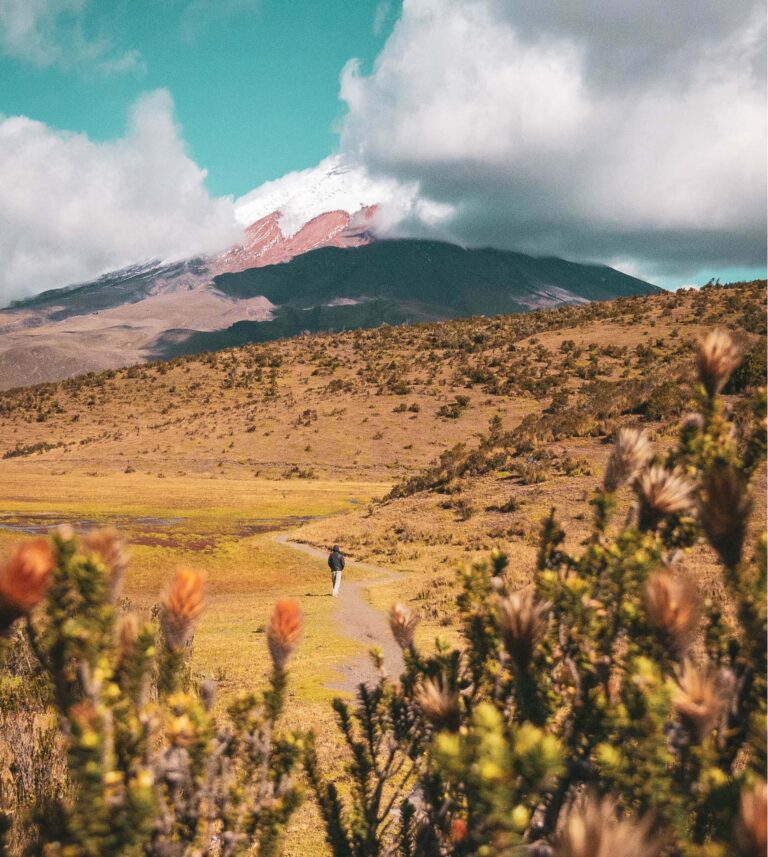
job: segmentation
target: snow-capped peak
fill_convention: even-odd
[[[280,229],[284,236],[289,237],[318,215],[333,211],[344,211],[351,215],[370,206],[377,206],[387,224],[395,223],[417,212],[422,217],[424,201],[419,198],[418,185],[401,183],[391,178],[372,177],[364,167],[346,163],[340,154],[327,157],[314,168],[289,173],[279,179],[267,182],[235,201],[236,218],[243,226],[247,226],[275,211],[280,211]],[[446,206],[435,208],[433,203],[431,214],[439,219],[452,211]]]

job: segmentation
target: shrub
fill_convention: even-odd
[[[456,419],[460,417],[463,412],[468,408],[471,399],[465,395],[457,395],[454,401],[450,403],[441,406],[436,413],[437,416],[447,419]]]
[[[724,393],[739,393],[750,388],[755,388],[766,385],[766,341],[763,336],[746,354],[743,359],[733,372],[725,389]]]
[[[111,531],[94,531],[80,541],[69,528],[61,528],[50,543],[40,540],[23,544],[0,571],[0,628],[6,656],[14,627],[22,628],[49,690],[58,723],[58,737],[65,746],[65,785],[32,810],[21,807],[29,854],[72,855],[143,854],[147,855],[244,854],[257,845],[259,855],[278,854],[287,820],[302,799],[293,777],[303,749],[301,736],[275,732],[286,694],[286,664],[302,627],[297,603],[285,599],[277,604],[267,633],[272,670],[264,693],[242,692],[227,708],[226,717],[213,715],[214,686],[193,687],[189,677],[189,656],[195,623],[203,605],[202,578],[196,571],[180,569],[158,608],[159,628],[117,608],[126,559],[122,544]],[[8,833],[14,814],[4,801],[3,826]]]
[[[569,554],[554,511],[544,520],[532,585],[514,592],[507,576],[507,558],[500,551],[462,571],[457,607],[466,646],[459,650],[438,639],[433,653],[423,652],[414,642],[418,617],[401,604],[391,610],[390,625],[405,659],[405,671],[396,684],[383,675],[374,687],[360,686],[354,706],[337,699],[334,706],[347,751],[343,794],[333,777],[322,770],[310,742],[305,764],[324,819],[328,843],[336,857],[379,855],[617,855],[716,857],[765,853],[766,591],[766,541],[761,539],[754,558],[746,554],[745,541],[752,501],[748,482],[765,455],[764,396],[755,404],[758,429],[738,443],[718,395],[731,369],[717,334],[702,345],[699,360],[698,416],[685,424],[677,447],[665,455],[654,453],[644,435],[628,428],[618,435],[603,484],[592,497],[593,526],[583,551]],[[728,605],[702,600],[678,557],[704,535],[720,560]],[[635,497],[630,514],[619,524],[612,519],[620,486],[629,484]]]

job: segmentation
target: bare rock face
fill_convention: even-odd
[[[229,249],[212,261],[211,269],[214,274],[240,271],[289,261],[299,255],[323,247],[337,247],[341,248],[361,246],[372,241],[371,222],[377,210],[377,206],[368,206],[353,214],[342,210],[330,211],[314,217],[304,224],[297,232],[289,236],[284,235],[280,227],[281,212],[275,211],[251,224],[245,231],[246,240],[242,244]]]

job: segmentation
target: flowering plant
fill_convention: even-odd
[[[354,785],[345,799],[309,749],[307,766],[325,821],[328,841],[336,857],[379,855],[530,855],[534,857],[755,857],[766,853],[765,721],[766,713],[766,540],[747,556],[746,539],[752,503],[749,481],[765,455],[764,391],[754,405],[753,428],[740,438],[719,396],[740,356],[728,334],[716,330],[702,341],[698,355],[697,413],[684,423],[677,446],[667,453],[653,450],[645,435],[629,427],[618,432],[603,482],[592,498],[592,529],[580,553],[568,553],[554,510],[543,523],[537,563],[529,587],[513,589],[506,556],[500,551],[464,570],[458,606],[466,646],[460,651],[439,640],[434,654],[422,653],[415,644],[416,615],[400,604],[389,614],[393,635],[405,654],[405,671],[397,683],[382,676],[375,688],[360,686],[355,707],[337,701],[335,710],[350,754],[346,772]],[[723,592],[705,599],[685,567],[684,554],[705,537],[721,563]],[[632,501],[625,519],[616,524],[613,517],[627,487]]]
[[[34,834],[27,848],[29,854],[72,855],[140,854],[167,857],[207,854],[234,855],[255,852],[262,856],[278,854],[287,821],[303,797],[294,777],[303,749],[302,736],[275,732],[285,700],[287,663],[301,633],[301,616],[297,603],[287,598],[276,605],[267,634],[273,667],[264,693],[243,692],[232,701],[223,715],[214,715],[215,687],[208,682],[196,687],[190,679],[189,660],[194,629],[204,605],[203,577],[194,569],[180,568],[160,601],[158,628],[131,613],[121,614],[117,606],[128,557],[119,536],[110,531],[95,531],[79,540],[70,528],[60,528],[52,540],[23,544],[0,570],[0,627],[7,649],[14,626],[20,625],[47,680],[66,754],[67,788],[46,814],[25,819]]]

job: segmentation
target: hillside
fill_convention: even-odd
[[[47,292],[0,312],[0,388],[63,378],[84,371],[114,368],[149,360],[292,336],[308,331],[329,331],[484,314],[519,312],[542,307],[653,292],[655,287],[604,266],[580,265],[556,259],[537,259],[519,254],[486,249],[468,250],[446,243],[402,240],[371,242],[364,228],[369,213],[365,209],[353,218],[345,212],[330,212],[309,221],[289,238],[281,234],[276,213],[263,218],[246,230],[247,242],[215,259],[198,258],[169,264],[144,264],[106,275],[94,282]]]
[[[611,437],[623,423],[646,425],[662,444],[686,412],[693,389],[690,369],[697,340],[706,330],[724,325],[734,332],[748,356],[736,376],[735,407],[744,407],[741,396],[765,374],[764,283],[755,282],[509,315],[300,337],[109,371],[0,394],[0,473],[8,484],[26,484],[36,473],[57,484],[85,476],[129,494],[149,478],[165,477],[183,495],[185,480],[290,480],[377,483],[396,487],[389,502],[339,519],[330,534],[325,523],[308,524],[303,537],[321,545],[334,537],[359,557],[422,572],[451,568],[466,553],[513,541],[524,556],[533,550],[532,528],[552,503],[570,509],[601,473]]]
[[[6,461],[30,461],[56,469],[81,467],[106,472],[134,470],[218,474],[249,472],[278,477],[293,470],[336,478],[360,475],[400,479],[424,466],[455,442],[472,440],[498,414],[505,428],[514,428],[526,415],[565,412],[574,423],[574,434],[609,435],[622,412],[647,419],[683,413],[686,391],[676,380],[702,330],[725,323],[749,341],[764,333],[760,283],[657,295],[490,318],[475,318],[327,335],[314,335],[104,372],[0,394],[0,453]],[[578,425],[587,418],[579,404],[600,393],[607,408],[594,417],[588,431]],[[632,400],[613,413],[622,395]]]

